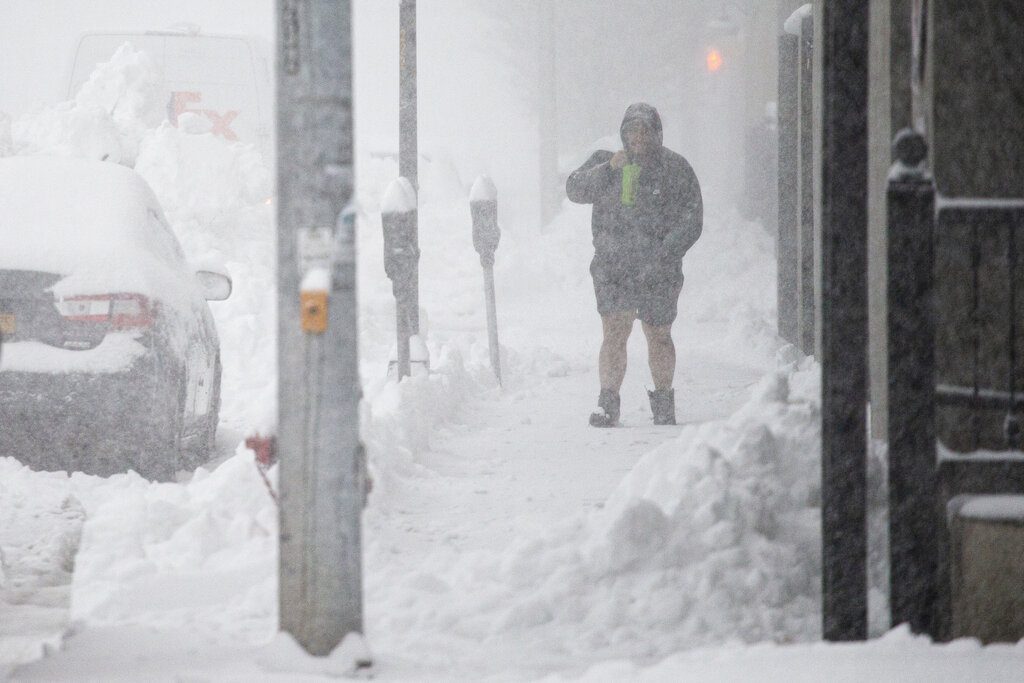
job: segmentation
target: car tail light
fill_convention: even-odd
[[[71,297],[56,301],[56,308],[64,320],[77,326],[100,327],[106,330],[130,330],[145,329],[151,327],[154,321],[153,307],[148,299],[141,294],[120,294],[98,295]]]

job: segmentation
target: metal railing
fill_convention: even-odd
[[[927,148],[921,135],[904,129],[893,142],[897,161],[891,172],[888,191],[888,298],[890,599],[892,624],[909,623],[912,629],[943,640],[951,636],[951,547],[948,504],[962,494],[1024,493],[1024,460],[1021,456],[1020,417],[1024,404],[1018,373],[1022,374],[1017,318],[1019,277],[1018,232],[1024,231],[1024,200],[941,199],[925,167]]]

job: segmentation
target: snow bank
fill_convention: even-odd
[[[12,127],[12,154],[47,154],[88,158],[132,165],[142,139],[150,128],[160,123],[166,114],[160,87],[162,77],[159,68],[149,56],[126,43],[108,61],[99,65],[73,100],[37,110],[16,120]]]
[[[402,499],[402,492],[411,480],[437,477],[436,473],[423,466],[418,456],[430,449],[431,438],[438,426],[453,419],[467,400],[481,395],[488,390],[488,381],[483,366],[474,365],[472,370],[467,369],[463,355],[456,346],[444,345],[435,353],[430,374],[412,376],[399,383],[383,378],[376,378],[366,387],[367,399],[365,403],[361,430],[370,458],[371,475],[374,481],[374,492],[371,499],[372,513],[388,510]]]
[[[688,646],[734,639],[747,641],[808,639],[818,636],[819,618],[815,607],[820,593],[817,516],[819,502],[820,418],[817,402],[817,368],[807,364],[800,372],[774,372],[759,383],[748,403],[728,420],[686,429],[680,437],[645,456],[607,501],[605,510],[593,523],[582,552],[588,572],[613,592],[626,612],[618,625],[603,622],[611,615],[598,613],[596,623],[614,646],[616,639],[654,631]]]
[[[88,513],[76,562],[72,587],[71,618],[91,625],[144,624],[165,628],[185,628],[255,640],[268,639],[276,621],[276,576],[277,510],[254,464],[252,453],[240,447],[235,456],[211,472],[200,468],[187,484],[152,484],[131,473],[104,479],[75,474],[71,480]]]
[[[695,681],[746,682],[752,680],[791,683],[810,683],[824,680],[855,683],[872,680],[909,681],[958,681],[979,680],[1008,683],[1019,680],[1024,660],[1024,644],[982,646],[975,640],[961,640],[946,644],[934,644],[927,637],[913,636],[905,626],[893,630],[882,638],[864,643],[794,645],[782,647],[767,644],[748,648],[732,647],[696,650],[673,655],[656,664],[647,666],[627,661],[609,661],[594,666],[578,677],[566,678],[555,675],[541,679],[547,683],[566,680],[616,683],[627,680],[642,683],[661,681]]]
[[[0,679],[8,667],[38,659],[59,646],[67,623],[67,608],[72,568],[84,517],[84,510],[62,474],[33,472],[12,458],[0,458]]]

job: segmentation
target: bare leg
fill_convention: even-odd
[[[657,327],[642,323],[643,330],[647,339],[650,370],[656,390],[663,390],[672,388],[676,362],[676,353],[674,343],[671,336],[671,326]]]
[[[599,371],[601,388],[611,390],[618,394],[625,375],[627,364],[627,343],[635,318],[635,312],[621,312],[602,316],[603,338],[599,358]]]

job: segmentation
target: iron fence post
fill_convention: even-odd
[[[890,610],[893,625],[908,623],[914,632],[937,636],[934,611],[937,606],[936,579],[941,515],[940,494],[937,473],[935,431],[935,363],[934,254],[935,188],[925,169],[927,147],[923,137],[907,128],[896,135],[893,145],[895,162],[890,173],[887,195],[888,229],[888,365]]]
[[[867,532],[866,523],[867,387],[867,179],[868,5],[862,0],[832,0],[821,5],[822,112],[821,123],[821,248],[822,484],[823,636],[830,641],[864,640],[867,636]]]

